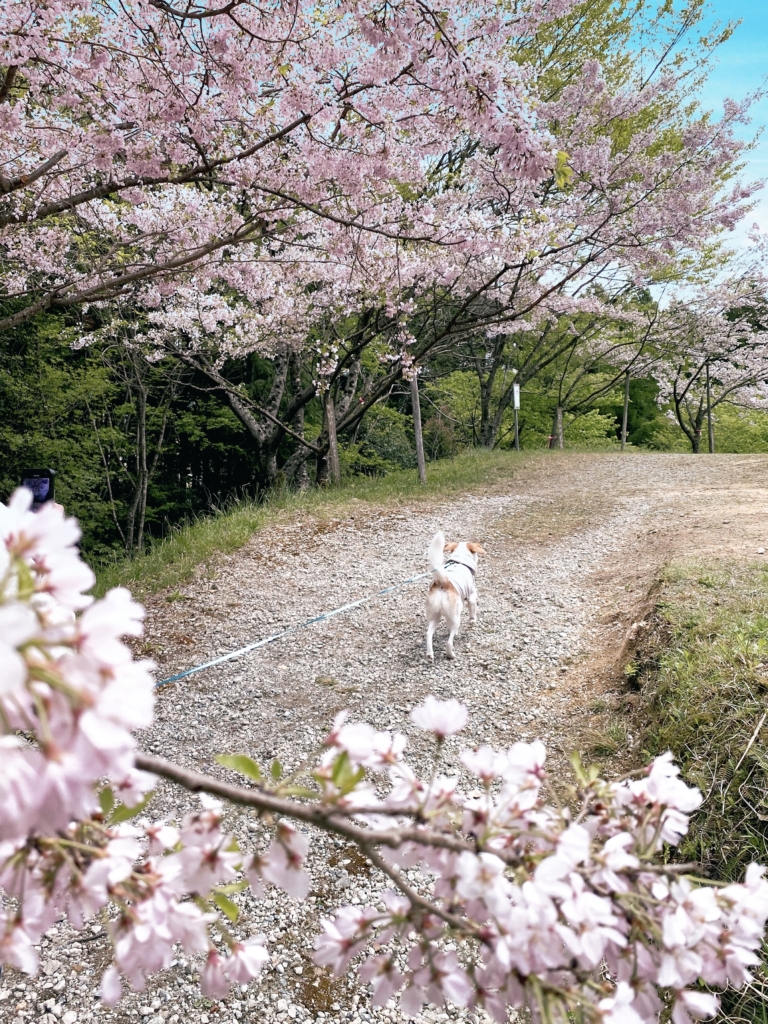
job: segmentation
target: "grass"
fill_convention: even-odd
[[[626,747],[628,742],[629,730],[627,725],[624,721],[614,720],[603,730],[595,730],[589,735],[590,749],[590,754],[599,757],[610,757],[621,753]]]
[[[525,454],[503,451],[475,451],[454,458],[429,464],[427,486],[422,488],[414,471],[399,471],[377,478],[355,478],[339,487],[298,493],[285,489],[273,492],[262,503],[242,502],[219,514],[199,519],[176,530],[166,538],[153,544],[145,554],[95,567],[97,578],[95,593],[101,595],[112,586],[127,586],[137,597],[180,586],[190,579],[198,566],[212,563],[220,554],[229,554],[244,546],[257,532],[294,514],[308,513],[322,520],[338,515],[356,504],[395,505],[403,501],[413,502],[425,498],[440,498],[508,482],[520,466],[540,456],[535,453]],[[177,589],[169,599],[180,599]]]
[[[749,862],[768,863],[768,612],[768,567],[763,563],[725,563],[715,564],[686,563],[673,566],[666,575],[652,649],[641,653],[639,678],[647,713],[644,746],[651,757],[671,749],[687,781],[698,786],[705,798],[678,853],[683,861],[696,860],[706,874],[729,881],[741,879]],[[727,993],[723,1001],[723,1015],[733,1020],[765,1021],[768,998],[768,953],[765,949],[753,989],[745,994]]]

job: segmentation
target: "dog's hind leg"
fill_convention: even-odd
[[[427,604],[426,612],[428,625],[426,639],[427,657],[432,662],[434,661],[433,638],[436,630],[440,622],[442,612],[439,601],[435,600],[435,595],[430,594]]]
[[[469,615],[469,624],[473,626],[476,622],[477,610],[477,593],[475,592],[470,595],[468,599]]]
[[[434,661],[433,638],[436,628],[437,622],[429,619],[426,637],[427,658],[432,662]]]
[[[453,643],[459,629],[461,618],[461,602],[452,602],[452,607],[446,617],[447,624],[449,628],[449,634],[446,646],[446,656],[451,660],[455,658]]]

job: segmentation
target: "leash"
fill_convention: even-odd
[[[353,602],[295,625],[229,653],[207,662],[188,669],[157,682],[154,687],[159,688],[220,664],[237,658],[243,655],[272,643],[285,636],[316,623],[329,619],[343,612],[351,610],[379,597],[383,596],[407,585],[433,575],[431,571],[413,577]]]

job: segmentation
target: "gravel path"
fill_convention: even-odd
[[[335,712],[349,706],[353,718],[409,734],[412,763],[428,772],[432,748],[411,727],[407,713],[428,694],[458,698],[470,707],[470,723],[461,743],[506,745],[518,739],[544,738],[557,761],[589,727],[596,700],[616,697],[615,659],[659,565],[674,551],[717,549],[712,527],[728,504],[753,516],[749,533],[730,527],[727,542],[751,550],[768,529],[762,480],[768,478],[768,460],[639,455],[627,456],[564,456],[524,467],[512,484],[490,485],[484,493],[384,508],[358,505],[333,521],[322,521],[304,514],[269,530],[210,574],[203,572],[179,594],[151,602],[147,636],[165,676],[425,571],[426,545],[439,528],[451,539],[480,540],[488,552],[478,569],[478,625],[471,630],[465,615],[453,663],[443,657],[445,630],[437,632],[434,667],[426,663],[423,607],[427,581],[417,582],[333,619],[319,623],[242,658],[160,690],[155,725],[142,739],[143,748],[188,766],[231,778],[212,761],[219,751],[245,752],[263,763],[277,757],[288,770],[317,748]],[[313,1021],[324,1024],[383,1024],[403,1019],[395,1007],[371,1010],[365,989],[348,980],[337,981],[311,963],[311,945],[319,915],[339,902],[367,902],[377,882],[353,849],[323,836],[314,838],[310,865],[314,886],[310,899],[301,905],[273,892],[257,902],[239,895],[242,932],[266,932],[274,957],[263,982],[216,1006],[199,996],[197,964],[182,958],[143,995],[127,997],[114,1012],[101,1008],[95,995],[107,942],[97,927],[79,941],[61,924],[42,943],[43,973],[32,983],[9,971],[0,983],[0,1020],[72,1024],[89,1021],[207,1024]],[[192,798],[161,785],[153,809],[173,820],[194,805]],[[425,1010],[418,1021],[477,1020],[481,1015],[451,1008]],[[247,847],[261,828],[245,814],[232,813],[230,825]],[[447,744],[449,761],[458,744]]]

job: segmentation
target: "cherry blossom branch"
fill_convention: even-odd
[[[348,815],[366,813],[366,809],[327,807],[309,804],[273,795],[257,787],[247,788],[233,785],[180,766],[154,755],[136,753],[135,766],[139,769],[169,780],[192,792],[203,793],[264,812],[282,815],[342,836],[362,847],[378,845],[395,849],[412,842],[447,849],[454,852],[475,851],[474,844],[442,833],[428,832],[422,829],[409,827],[382,830],[362,827],[351,822]],[[368,814],[403,816],[403,809],[392,810],[383,806],[367,809]]]

